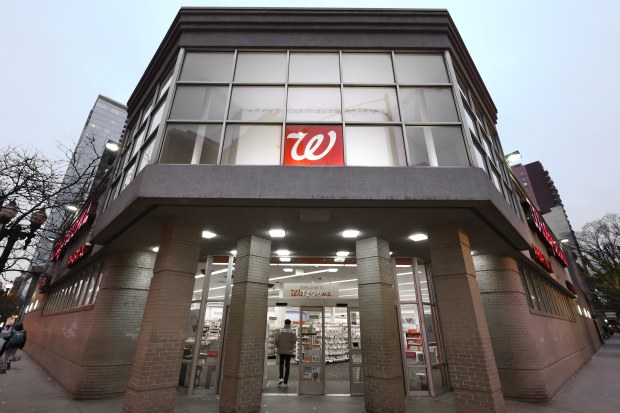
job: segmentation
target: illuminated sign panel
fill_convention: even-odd
[[[552,272],[552,266],[550,261],[549,260],[540,249],[533,245],[531,245],[533,253],[533,259],[539,263],[542,266],[549,272]]]
[[[73,253],[69,258],[67,262],[67,267],[71,267],[72,266],[78,262],[83,258],[89,255],[90,252],[92,248],[93,247],[89,244],[84,244]]]
[[[84,211],[79,217],[73,224],[70,229],[66,232],[60,241],[55,244],[52,252],[51,261],[57,261],[61,259],[64,253],[65,248],[69,243],[75,236],[91,219],[95,214],[91,215],[91,209],[95,209],[91,202]]]
[[[530,226],[537,234],[540,239],[546,244],[550,254],[556,257],[561,262],[563,266],[568,267],[566,257],[562,249],[553,237],[552,233],[547,225],[536,209],[527,202],[523,202],[523,206],[525,210],[528,222]]]
[[[344,158],[342,126],[315,126],[307,125],[305,126],[287,126],[285,131],[284,154],[284,165],[289,166],[344,166]]]

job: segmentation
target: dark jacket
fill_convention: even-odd
[[[7,340],[7,348],[18,348],[22,349],[25,344],[27,339],[25,330],[14,330],[9,336],[4,339]]]
[[[280,331],[276,338],[276,342],[275,343],[279,354],[283,354],[294,355],[297,341],[297,337],[295,332],[289,327],[287,329],[285,325],[285,328]]]

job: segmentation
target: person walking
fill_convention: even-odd
[[[24,346],[26,342],[26,332],[23,328],[23,326],[20,322],[15,328],[15,329],[9,336],[5,337],[5,344],[3,345],[4,355],[4,359],[6,366],[7,370],[11,368],[11,362],[14,358],[16,352],[19,348],[21,350]]]
[[[275,343],[280,357],[279,364],[279,377],[278,386],[288,387],[288,382],[290,370],[290,362],[291,356],[295,354],[295,347],[297,343],[297,336],[291,327],[291,320],[286,318],[284,328],[277,334]]]

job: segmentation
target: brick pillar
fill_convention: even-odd
[[[386,241],[376,238],[356,241],[357,274],[360,314],[362,329],[361,334],[364,380],[364,388],[365,408],[369,413],[405,412],[404,393],[404,384],[399,336],[400,330],[398,324],[395,304],[394,273],[389,254],[389,245]]]
[[[190,221],[175,219],[165,222],[160,239],[160,243],[143,317],[135,355],[123,408],[123,413],[162,412],[173,412],[177,393],[177,387],[184,343],[200,247],[200,228]]]
[[[261,406],[264,366],[267,314],[269,259],[271,255],[271,241],[252,236],[239,241],[237,245],[237,254],[233,276],[234,287],[232,291],[224,353],[223,376],[220,399],[220,413],[239,413],[260,412]]]
[[[505,396],[529,399],[549,400],[554,394],[547,388],[547,383],[540,371],[548,365],[540,359],[540,354],[536,349],[538,345],[538,338],[535,332],[537,327],[530,311],[515,258],[492,255],[475,255],[473,259],[477,276],[477,280],[490,329],[490,334],[503,392]]]
[[[488,413],[505,412],[505,406],[483,306],[477,282],[467,234],[455,223],[448,223],[429,228],[429,241],[433,279],[439,312],[446,358],[448,362],[451,384],[454,390],[454,400],[457,413]]]

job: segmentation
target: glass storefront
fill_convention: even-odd
[[[414,259],[412,264],[396,264],[396,274],[399,302],[403,349],[403,363],[405,375],[407,394],[412,395],[429,395],[433,396],[449,390],[447,367],[442,351],[435,302],[431,283],[428,274],[427,267],[423,261]]]

